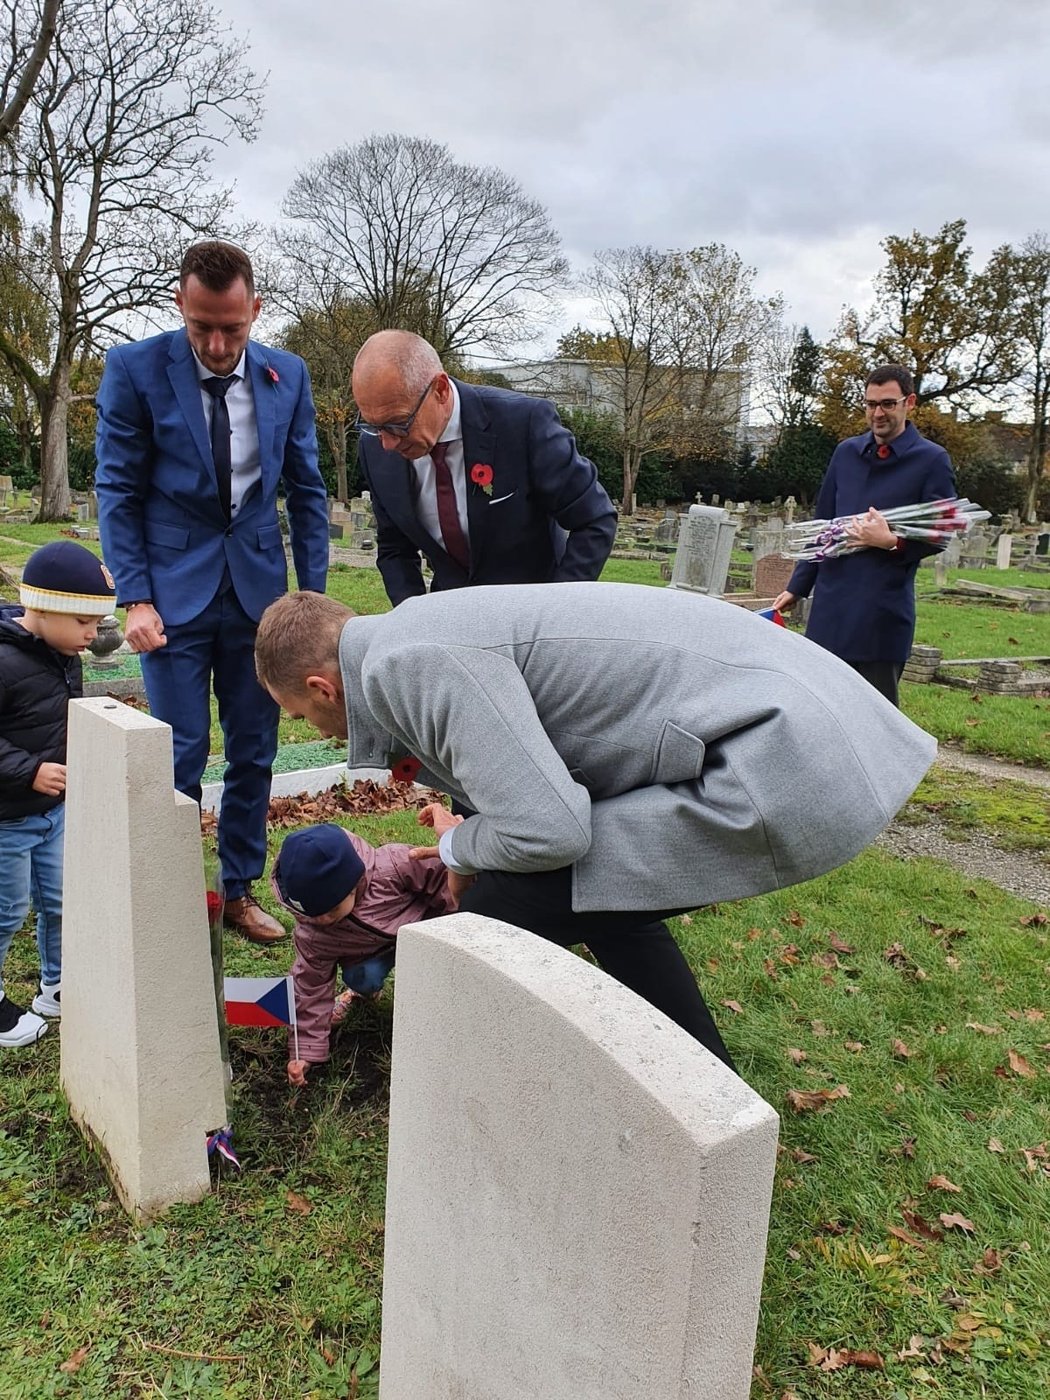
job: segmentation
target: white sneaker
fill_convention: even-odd
[[[61,994],[61,983],[50,985],[40,982],[40,993],[34,997],[32,1004],[32,1010],[40,1016],[44,1017],[59,1018],[61,1014],[60,998]]]
[[[24,1011],[7,997],[0,994],[0,1047],[16,1048],[31,1044],[38,1040],[48,1029],[47,1021],[32,1013]]]

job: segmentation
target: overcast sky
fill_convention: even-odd
[[[637,243],[684,248],[721,240],[758,269],[760,291],[784,293],[791,320],[808,324],[818,339],[829,334],[844,304],[865,305],[882,258],[878,241],[888,233],[934,232],[947,220],[965,217],[978,265],[996,245],[1050,228],[1050,5],[1044,0],[928,0],[686,0],[463,0],[444,6],[409,0],[360,5],[341,0],[216,0],[219,11],[251,43],[252,66],[270,75],[260,139],[222,154],[217,173],[235,178],[243,214],[270,223],[297,170],[311,159],[373,133],[395,132],[444,142],[459,161],[500,166],[546,207],[574,266],[583,267],[597,249]],[[558,330],[576,319],[571,307]]]

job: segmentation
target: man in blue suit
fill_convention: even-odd
[[[816,500],[814,514],[817,519],[854,516],[847,535],[858,551],[818,562],[802,561],[796,567],[784,591],[773,602],[782,611],[813,591],[813,603],[805,635],[848,663],[896,706],[898,702],[898,682],[911,648],[915,626],[914,580],[920,560],[941,546],[896,536],[882,513],[885,509],[955,497],[956,487],[950,459],[944,448],[924,438],[907,418],[916,401],[913,376],[900,365],[888,364],[872,371],[866,383],[864,405],[870,432],[844,440],[834,451]]]
[[[433,346],[410,332],[392,330],[376,333],[363,345],[355,361],[351,386],[358,409],[359,455],[377,521],[377,562],[392,604],[426,592],[420,556],[425,555],[433,571],[432,592],[469,585],[596,580],[602,569],[615,536],[616,512],[591,462],[579,454],[573,437],[548,401],[504,390],[470,385],[448,377]]]
[[[250,331],[261,307],[249,258],[232,244],[212,240],[191,246],[183,260],[176,298],[185,328],[109,351],[97,400],[97,490],[102,548],[127,614],[126,637],[132,649],[140,652],[150,711],[172,726],[175,787],[198,802],[209,749],[210,693],[213,679],[227,760],[217,843],[226,898],[226,922],[254,942],[272,943],[286,936],[280,924],[257,906],[250,883],[263,875],[271,768],[277,745],[278,708],[254,677],[256,623],[267,606],[287,589],[287,568],[276,502],[283,482],[298,587],[323,593],[329,559],[326,491],[318,469],[314,411],[307,368],[299,357],[249,342]]]

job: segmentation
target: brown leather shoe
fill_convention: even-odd
[[[251,894],[247,893],[241,897],[226,899],[223,918],[224,926],[235,930],[248,940],[258,944],[271,944],[286,940],[289,936],[280,923],[263,910]]]

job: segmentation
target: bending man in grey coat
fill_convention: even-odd
[[[936,744],[830,652],[732,605],[695,595],[630,585],[568,583],[475,588],[408,600],[391,613],[359,618],[333,599],[306,592],[279,599],[262,616],[255,650],[258,678],[280,705],[328,734],[349,737],[348,765],[384,767],[409,755],[422,763],[418,778],[466,804],[477,814],[441,835],[438,852],[463,889],[461,907],[524,927],[565,946],[585,942],[605,969],[730,1062],[689,967],[662,920],[672,913],[780,888],[824,874],[865,849],[905,802],[935,757]]]

